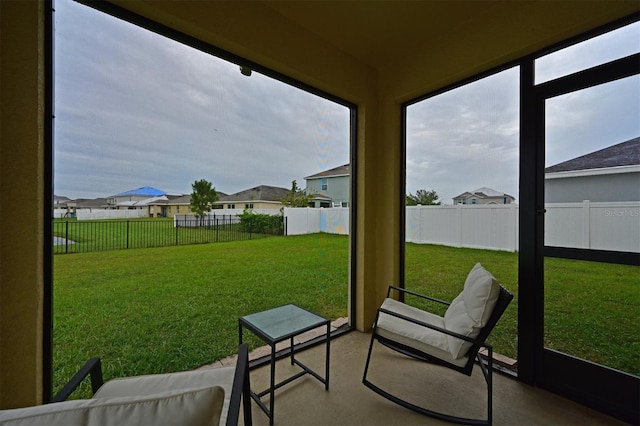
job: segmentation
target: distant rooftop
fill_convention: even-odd
[[[342,176],[346,176],[350,175],[350,164],[344,164],[346,165],[339,166],[332,169],[328,170],[312,175],[306,177],[303,179],[311,179],[325,177]]]
[[[289,191],[289,189],[278,187],[263,185],[261,185],[256,187],[228,195],[219,197],[219,202],[238,201],[248,201],[252,200],[257,201],[278,201],[286,195]]]
[[[469,197],[474,196],[482,198],[493,197],[502,197],[507,196],[513,198],[512,196],[503,192],[500,192],[487,187],[482,187],[468,192],[464,192],[453,199],[461,198],[465,198]]]
[[[166,195],[166,192],[150,186],[143,187],[116,194],[115,197],[135,196],[139,196],[156,197]]]
[[[623,166],[640,165],[640,137],[632,139],[573,159],[545,168],[545,172],[549,173],[595,169],[617,167]]]

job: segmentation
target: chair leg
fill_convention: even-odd
[[[487,366],[485,367],[484,363],[483,363],[479,353],[475,356],[479,364],[487,385],[487,422],[490,426],[492,423],[492,385],[493,357],[493,350],[491,346],[487,346]]]
[[[370,343],[364,371],[363,376],[363,382],[366,386],[367,381],[366,376],[367,378],[368,369],[372,351],[373,346],[375,338],[375,327],[374,325],[374,330],[372,331],[372,335]]]
[[[487,420],[467,418],[454,416],[430,410],[411,403],[387,392],[371,382],[367,379],[367,375],[375,338],[375,333],[372,333],[372,337],[366,362],[363,377],[363,384],[370,389],[387,399],[399,405],[421,414],[457,424],[478,425],[492,425],[492,351],[489,347],[489,359],[487,368],[480,362],[483,375],[487,384],[487,397],[488,403]]]

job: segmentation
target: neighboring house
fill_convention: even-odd
[[[314,194],[313,203],[313,207],[348,207],[350,198],[350,164],[346,164],[341,166],[312,175],[304,178],[306,182],[306,192],[309,194]]]
[[[143,187],[131,190],[114,195],[108,198],[107,203],[110,208],[136,208],[132,206],[136,202],[146,200],[155,197],[163,197],[167,192],[148,186]]]
[[[591,201],[598,202],[640,201],[640,138],[636,138],[545,168],[545,201],[550,203]]]
[[[472,205],[481,204],[510,204],[515,202],[515,198],[508,194],[491,189],[492,188],[483,187],[469,192],[465,192],[453,198],[453,204],[461,204]]]
[[[176,215],[184,215],[191,214],[190,205],[191,195],[166,195],[168,196],[161,197],[151,202],[147,203],[149,211],[149,217],[173,217]]]
[[[214,205],[214,209],[279,209],[283,206],[280,200],[288,194],[289,190],[285,188],[263,185],[228,195],[219,195],[219,200]]]
[[[77,209],[86,209],[90,210],[97,209],[105,209],[107,206],[107,198],[85,199],[76,199],[68,202],[69,207],[74,207]]]
[[[60,196],[54,195],[54,199],[53,202],[54,208],[66,208],[68,202],[73,200],[69,198],[64,196]]]

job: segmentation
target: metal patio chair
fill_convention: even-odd
[[[492,390],[493,348],[485,341],[513,298],[512,294],[499,284],[497,280],[478,263],[474,267],[468,275],[462,292],[450,303],[394,286],[389,287],[386,299],[377,312],[363,376],[363,384],[382,396],[400,405],[425,415],[456,423],[467,424],[492,424]],[[476,360],[480,366],[487,386],[487,420],[459,417],[438,412],[413,404],[394,395],[369,381],[367,377],[375,340],[388,348],[417,359],[440,365],[470,376]],[[404,296],[425,299],[449,306],[443,317],[414,307],[391,298],[392,292]],[[486,348],[486,363],[481,359],[479,352],[481,348]]]
[[[111,380],[103,384],[100,358],[92,358],[83,367],[48,404],[16,409],[0,410],[0,424],[53,425],[80,425],[87,424],[116,425],[189,424],[223,426],[235,426],[239,424],[241,407],[244,425],[252,425],[248,351],[247,345],[240,345],[236,365],[232,366],[172,373],[137,376]],[[89,399],[66,400],[89,375],[93,396]]]

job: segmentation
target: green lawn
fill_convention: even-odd
[[[563,259],[547,258],[545,262],[545,347],[557,350],[640,376],[640,335],[637,330],[640,325],[640,268],[636,266],[610,264]],[[477,261],[482,263],[515,297],[490,337],[489,341],[497,352],[517,359],[517,343],[518,253],[427,245],[406,244],[406,288],[435,296],[444,300],[450,300],[458,294],[463,284],[465,271],[469,271]]]
[[[337,318],[347,315],[348,266],[348,241],[346,237],[317,234],[300,237],[275,237],[257,240],[203,245],[115,251],[54,256],[54,386],[57,390],[90,356],[102,357],[105,378],[174,371],[194,368],[237,352],[238,336],[237,317],[287,303],[294,303],[328,317]]]
[[[193,369],[236,352],[238,340],[237,317],[287,303],[294,303],[330,318],[346,317],[349,267],[348,237],[325,234],[314,234],[202,245],[126,250],[54,256],[54,388],[58,390],[89,357],[101,356],[105,378]],[[640,318],[640,278],[638,267],[550,259],[547,263],[547,301],[549,314],[546,339],[548,346],[640,375],[638,326]],[[449,300],[459,293],[469,270],[476,262],[482,262],[516,297],[489,340],[497,352],[515,358],[517,342],[517,253],[406,244],[406,284],[408,288]],[[249,344],[256,345],[260,342],[250,338]]]

